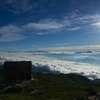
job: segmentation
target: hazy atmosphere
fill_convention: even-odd
[[[0,64],[3,64],[5,60],[6,61],[32,61],[33,69],[33,70],[54,73],[77,73],[85,76],[89,78],[89,79],[93,79],[100,78],[100,0],[0,0]]]

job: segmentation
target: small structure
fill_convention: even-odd
[[[19,80],[27,80],[31,79],[31,71],[32,65],[31,61],[8,61],[4,62],[4,66],[3,64],[4,70],[4,80],[7,81],[11,81],[16,80],[14,81]]]

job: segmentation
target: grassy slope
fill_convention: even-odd
[[[13,88],[8,89],[5,94],[0,94],[0,100],[87,100],[87,99],[89,92],[93,90],[93,88],[90,81],[86,78],[85,77],[73,74],[69,74],[65,75],[63,74],[57,75],[49,74],[35,73],[34,76],[35,80],[31,81],[28,81],[21,83],[19,87],[17,86],[16,88],[15,84],[7,84],[5,83],[0,85],[1,86],[0,88],[3,88],[8,86],[13,85]]]

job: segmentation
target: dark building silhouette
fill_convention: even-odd
[[[4,80],[6,81],[19,80],[26,80],[24,79],[28,80],[31,79],[31,71],[32,65],[31,61],[10,61],[8,62],[8,61],[3,63],[5,64],[3,65],[4,69]]]

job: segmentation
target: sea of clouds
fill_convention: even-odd
[[[70,73],[75,73],[83,75],[89,78],[89,79],[93,79],[100,78],[100,53],[98,52],[93,52],[89,53],[85,52],[53,52],[37,51],[27,51],[23,52],[19,51],[15,51],[11,52],[7,51],[0,51],[0,62],[1,66],[5,61],[32,61],[33,68],[32,66],[33,71],[36,71],[48,73],[56,73],[54,74],[63,73],[65,74]]]

